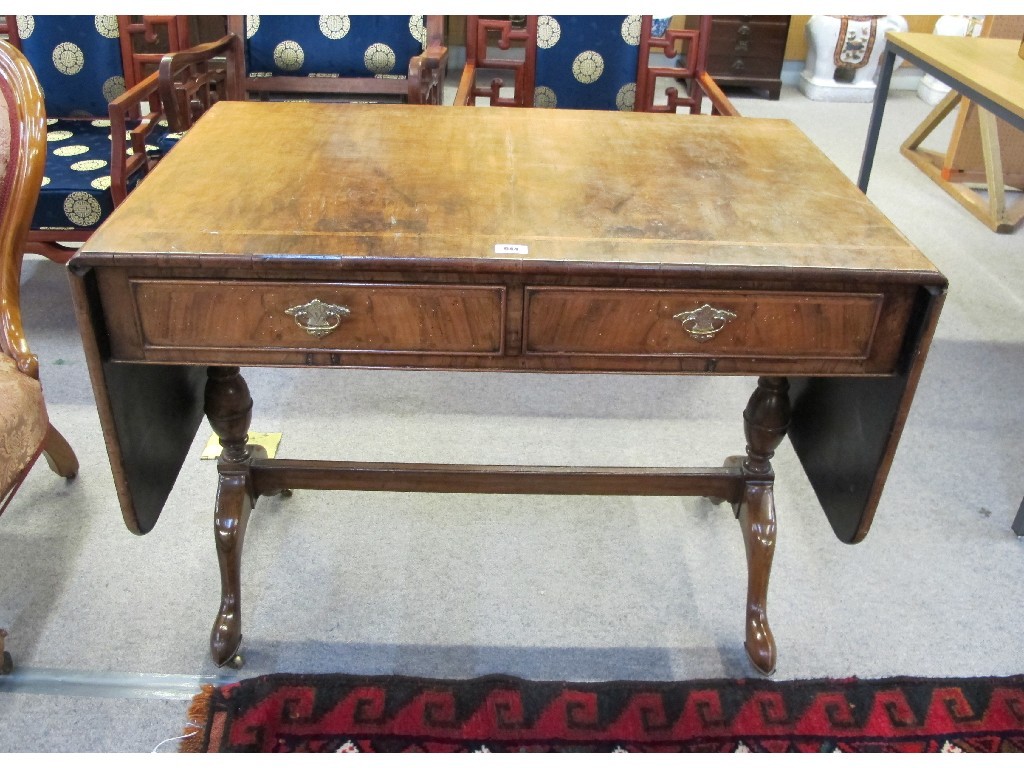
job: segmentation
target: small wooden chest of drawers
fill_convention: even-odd
[[[769,98],[776,100],[780,97],[781,75],[790,22],[790,16],[750,15],[732,16],[713,16],[707,60],[707,70],[721,87],[742,86],[766,91]],[[687,20],[687,26],[698,24],[695,16]]]

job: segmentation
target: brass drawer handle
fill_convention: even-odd
[[[723,329],[731,321],[736,318],[736,314],[727,310],[714,308],[707,303],[697,309],[676,314],[673,318],[680,321],[685,331],[693,338],[699,342],[707,342]]]
[[[320,338],[329,334],[337,328],[343,318],[351,313],[348,307],[323,302],[318,299],[314,299],[306,303],[286,309],[285,313],[293,317],[297,325],[311,335]]]

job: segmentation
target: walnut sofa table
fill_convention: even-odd
[[[499,493],[702,495],[729,501],[739,518],[748,564],[745,646],[758,671],[773,672],[777,655],[765,609],[776,531],[771,456],[787,431],[839,539],[855,543],[867,533],[915,390],[947,281],[789,121],[568,111],[224,102],[215,106],[84,246],[70,264],[76,309],[123,515],[129,529],[142,535],[154,526],[205,413],[223,445],[214,522],[223,591],[210,642],[216,663],[240,662],[240,559],[247,518],[258,497],[296,488]],[[747,453],[715,468],[659,468],[480,466],[268,460],[245,442],[253,404],[238,366],[286,366],[749,375],[760,377],[744,415]]]

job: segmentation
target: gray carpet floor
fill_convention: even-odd
[[[184,727],[188,700],[201,684],[279,671],[382,673],[451,677],[504,673],[538,679],[688,679],[753,676],[742,647],[745,562],[740,532],[729,511],[701,499],[448,495],[296,492],[293,497],[261,500],[249,525],[243,562],[245,668],[217,670],[208,656],[208,634],[218,603],[218,575],[212,537],[215,464],[199,458],[210,431],[202,428],[156,530],[137,538],[123,527],[62,267],[30,256],[23,272],[23,305],[29,338],[39,358],[51,419],[68,437],[82,462],[80,476],[69,484],[37,465],[0,522],[0,626],[8,628],[17,672],[0,683],[0,751],[149,751]],[[776,678],[1003,675],[1024,672],[1020,609],[1024,575],[1024,544],[1009,528],[1024,493],[1021,392],[1024,364],[1024,234],[995,235],[898,154],[898,146],[930,109],[912,91],[892,93],[868,196],[951,280],[949,296],[873,529],[865,541],[852,547],[835,540],[788,441],[776,458],[779,536],[768,606],[780,653]],[[741,412],[754,384],[750,378],[649,377],[408,372],[253,370],[247,376],[256,404],[253,430],[284,432],[280,456],[391,461],[712,466],[744,447]],[[858,170],[871,105],[812,102],[788,87],[779,101],[736,97],[743,115],[792,119],[852,179]]]

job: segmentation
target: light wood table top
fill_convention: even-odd
[[[959,37],[907,32],[903,33],[889,33],[887,40],[898,55],[916,57],[965,86],[976,91],[1024,120],[1024,60],[1018,54],[1021,43],[1017,40],[990,38]]]

